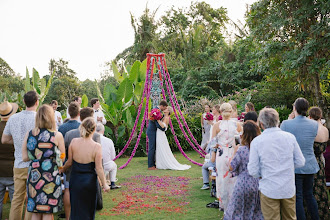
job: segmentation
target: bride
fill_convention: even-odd
[[[158,120],[159,125],[164,128],[164,126],[166,130],[164,131],[157,129],[156,138],[156,165],[157,169],[161,169],[182,170],[186,170],[192,167],[189,165],[184,165],[179,163],[175,158],[170,148],[165,131],[166,131],[169,123],[170,114],[173,112],[173,108],[169,106],[164,111],[164,116],[162,120]]]

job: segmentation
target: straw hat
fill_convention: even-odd
[[[18,105],[15,103],[10,103],[7,101],[6,101],[0,104],[0,118],[7,118],[16,113],[18,108]]]

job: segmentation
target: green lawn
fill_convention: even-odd
[[[96,219],[190,219],[220,219],[223,213],[217,209],[205,207],[207,203],[214,201],[214,198],[210,197],[210,190],[200,190],[202,185],[201,172],[201,167],[193,164],[183,157],[180,152],[174,153],[180,163],[193,165],[191,169],[184,171],[158,170],[147,170],[147,157],[135,157],[128,166],[122,170],[118,170],[117,176],[118,180],[117,184],[122,186],[122,188],[110,191],[110,193],[103,194],[104,209],[96,213]],[[194,160],[200,162],[204,160],[195,152],[191,151],[186,154]],[[8,218],[10,203],[6,203],[4,207],[3,219]],[[127,158],[119,158],[116,162],[119,167],[127,161]]]

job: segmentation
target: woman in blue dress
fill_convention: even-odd
[[[255,122],[248,120],[243,126],[243,133],[241,142],[243,146],[237,147],[235,149],[234,155],[230,165],[230,169],[233,176],[238,176],[234,188],[233,193],[228,206],[225,211],[224,220],[239,219],[248,219],[259,220],[264,219],[261,210],[259,193],[258,188],[259,184],[259,180],[249,175],[247,168],[247,165],[249,161],[249,156],[250,144],[254,138],[260,134],[260,130],[258,126]]]
[[[81,124],[79,128],[81,136],[80,138],[75,138],[70,142],[68,159],[61,172],[65,172],[65,170],[72,166],[70,181],[70,193],[71,213],[70,220],[79,220],[83,219],[86,220],[95,219],[97,184],[97,176],[100,180],[104,191],[107,192],[111,189],[106,183],[106,181],[102,165],[102,149],[100,144],[95,142],[92,138],[95,131],[96,125],[93,117],[87,117]]]

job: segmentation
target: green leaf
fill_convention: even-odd
[[[97,80],[95,80],[95,83],[98,96],[100,100],[100,102],[104,102],[103,103],[105,102],[104,97],[103,97],[99,87],[98,84]]]
[[[114,76],[114,77],[119,83],[123,81],[124,79],[119,72],[117,67],[115,63],[116,62],[112,62],[112,68]]]
[[[140,70],[140,68],[141,62],[139,61],[135,61],[129,73],[129,77],[130,81],[134,84],[137,82]]]
[[[140,67],[139,76],[139,81],[145,81],[147,68],[147,59],[146,59],[141,63]]]
[[[107,84],[104,89],[103,93],[103,97],[104,97],[106,103],[110,105],[111,105],[111,103],[116,101],[117,94],[115,93],[117,93],[117,89],[111,84]]]
[[[126,126],[122,125],[120,126],[119,126],[117,131],[118,135],[118,138],[122,137],[125,133],[125,127]]]
[[[39,74],[35,68],[33,68],[33,72],[32,77],[33,86],[38,94],[40,95],[41,94],[40,87],[40,79]]]
[[[102,108],[105,115],[106,120],[109,121],[113,124],[114,124],[114,119],[109,109],[111,109],[107,104],[101,103]]]
[[[52,83],[53,78],[55,74],[55,70],[54,70],[48,81],[47,85],[44,92],[43,93],[43,94],[39,101],[39,106],[42,105],[43,101],[47,95]]]
[[[81,97],[82,99],[82,106],[83,108],[88,106],[88,98],[86,94],[85,94]]]
[[[41,78],[40,81],[40,85],[41,95],[45,95],[44,94],[46,87],[46,79],[45,78]]]
[[[129,109],[127,109],[126,112],[126,122],[128,126],[130,129],[133,128],[134,124],[131,113]]]
[[[104,131],[105,136],[106,136],[110,138],[112,138],[113,134],[113,133],[112,129],[107,126],[103,126],[105,127],[105,133]]]
[[[127,102],[132,98],[133,94],[133,86],[131,81],[127,78],[120,84],[120,85],[117,92],[117,101],[124,100],[122,101]]]
[[[26,66],[26,71],[25,86],[25,92],[31,91],[30,77],[29,74],[27,67]]]

